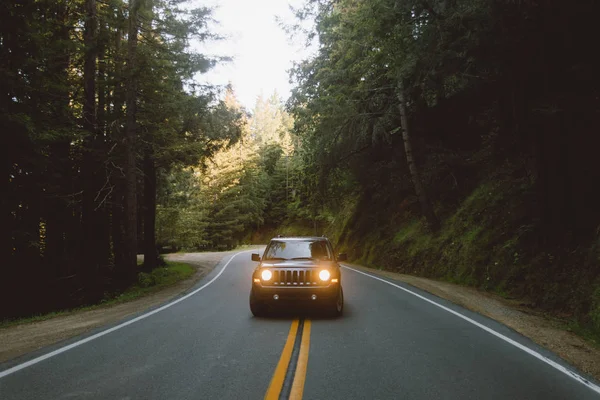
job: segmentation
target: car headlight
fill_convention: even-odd
[[[266,270],[266,269],[261,272],[261,277],[263,281],[269,281],[272,277],[272,273],[270,270]]]
[[[327,281],[329,280],[331,276],[329,271],[327,270],[321,270],[319,273],[319,278],[323,281]]]

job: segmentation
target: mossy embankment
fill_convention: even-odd
[[[516,178],[509,174],[497,174],[484,180],[453,206],[436,205],[442,222],[440,230],[434,233],[427,231],[423,220],[419,218],[415,202],[405,201],[380,203],[385,196],[363,198],[346,209],[346,218],[340,223],[329,225],[329,234],[336,240],[339,251],[346,251],[352,261],[371,267],[443,280],[476,287],[511,298],[515,298],[532,307],[562,318],[575,330],[600,344],[600,238],[598,234],[575,238],[570,232],[559,236],[559,240],[548,240],[535,216],[535,198],[532,186],[527,178]]]

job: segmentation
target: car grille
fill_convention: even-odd
[[[284,269],[277,270],[273,270],[273,279],[271,285],[276,286],[319,286],[320,284],[318,277],[318,271],[310,269],[306,270]]]

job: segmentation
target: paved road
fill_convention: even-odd
[[[403,290],[349,269],[342,270],[346,307],[343,318],[330,319],[313,314],[280,316],[273,318],[253,318],[248,308],[248,295],[253,264],[248,253],[241,253],[233,258],[223,271],[226,259],[197,287],[211,283],[198,292],[169,307],[110,332],[90,340],[91,334],[29,356],[30,364],[0,364],[0,399],[250,399],[273,398],[290,393],[290,398],[319,399],[599,399],[599,393],[558,369],[568,367],[555,356],[501,325],[403,284],[398,285],[472,319],[468,321]],[[505,338],[559,363],[554,367],[508,342]],[[38,362],[37,358],[52,351],[59,353]],[[75,347],[60,352],[67,343]],[[492,329],[496,335],[473,323]],[[89,341],[77,344],[86,337]]]

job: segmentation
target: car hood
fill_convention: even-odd
[[[286,268],[304,268],[319,267],[324,268],[336,266],[336,262],[330,261],[304,260],[274,260],[272,261],[266,260],[261,263],[261,267]]]

